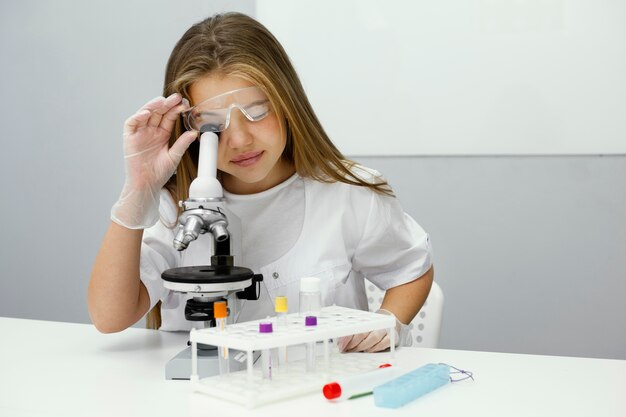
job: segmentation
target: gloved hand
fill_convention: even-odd
[[[347,336],[339,338],[337,344],[340,352],[378,352],[390,348],[390,337],[386,328],[374,331]],[[395,348],[400,344],[400,338],[408,327],[402,323],[396,317],[395,336]],[[394,314],[387,310],[379,309],[376,313],[391,315],[395,318]]]
[[[124,123],[123,143],[125,162],[126,179],[121,195],[111,210],[111,220],[129,229],[144,229],[153,225],[159,220],[159,194],[161,189],[174,173],[184,153],[197,136],[197,131],[189,131],[182,134],[169,149],[168,142],[176,120],[181,112],[189,109],[189,103],[176,93],[166,98],[158,97],[150,101]]]

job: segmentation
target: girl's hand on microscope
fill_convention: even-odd
[[[197,136],[197,131],[189,131],[182,134],[170,149],[168,142],[176,120],[181,112],[190,109],[187,101],[182,99],[180,94],[176,93],[166,98],[158,97],[148,102],[124,123],[124,151],[126,167],[126,179],[128,184],[140,189],[148,188],[158,190],[164,185],[175,171],[184,153]]]
[[[129,229],[145,229],[155,224],[159,218],[160,190],[174,173],[184,153],[197,136],[197,131],[188,131],[182,134],[170,148],[168,142],[177,119],[181,112],[189,109],[189,103],[178,94],[173,94],[167,98],[158,97],[148,102],[125,122],[123,134],[126,178],[121,195],[111,210],[111,220]]]

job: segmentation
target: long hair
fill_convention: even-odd
[[[394,196],[387,182],[379,178],[372,181],[365,180],[353,172],[354,162],[345,158],[328,137],[311,106],[297,74],[284,49],[274,36],[263,25],[247,15],[232,12],[212,16],[192,26],[182,37],[175,46],[167,64],[163,93],[165,97],[177,92],[190,101],[189,88],[197,80],[211,74],[223,76],[236,76],[246,80],[261,88],[267,96],[280,124],[281,134],[286,135],[286,144],[282,157],[293,164],[297,173],[303,177],[308,177],[323,182],[340,182],[369,188],[377,192]],[[175,174],[165,186],[176,201],[186,200],[191,182],[197,175],[197,162],[200,142],[195,141],[182,158]],[[150,328],[160,327],[160,303],[148,315],[147,321]],[[169,141],[170,145],[185,131],[180,118],[176,123]]]

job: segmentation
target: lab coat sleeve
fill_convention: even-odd
[[[172,221],[176,219],[176,210],[168,193],[163,190],[161,194],[160,209],[161,220],[151,227],[144,230],[140,258],[140,278],[147,290],[150,300],[150,308],[151,310],[158,301],[164,299],[168,292],[165,288],[161,279],[161,273],[165,270],[179,266],[180,259],[180,255],[173,247],[174,229],[168,226]]]
[[[432,265],[432,251],[428,234],[424,230],[412,217],[405,213],[397,199],[374,192],[370,192],[369,212],[363,227],[363,234],[357,245],[353,259],[353,269],[359,271],[369,280],[383,290],[410,282],[421,276],[429,270]]]

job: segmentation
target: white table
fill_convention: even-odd
[[[475,381],[449,384],[397,410],[375,408],[372,396],[331,404],[318,393],[261,407],[251,410],[192,392],[188,381],[165,381],[164,364],[185,346],[187,335],[131,328],[119,334],[101,335],[92,325],[0,318],[0,417],[60,416],[129,416],[166,417],[185,416],[213,416],[217,413],[230,416],[363,416],[547,416],[626,417],[626,361],[431,349],[405,348],[397,351],[397,364],[410,370],[429,362],[443,362],[474,372]]]

